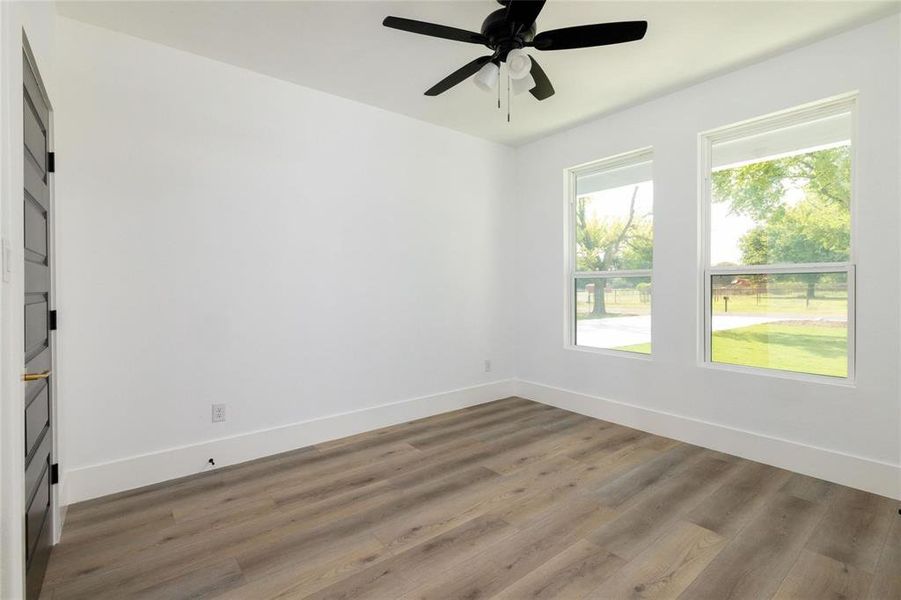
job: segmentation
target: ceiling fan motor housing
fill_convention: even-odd
[[[484,21],[481,27],[481,33],[489,40],[486,46],[494,50],[499,60],[505,61],[510,50],[517,48],[523,48],[527,43],[532,41],[536,34],[536,26],[534,22],[530,24],[518,23],[507,20],[507,9],[503,8],[492,12]]]

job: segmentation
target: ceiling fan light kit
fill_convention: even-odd
[[[510,77],[517,81],[529,75],[531,69],[532,63],[531,59],[527,53],[520,48],[511,49],[506,58],[506,62]]]
[[[536,33],[536,19],[544,6],[546,0],[496,0],[504,7],[489,14],[482,24],[480,33],[426,22],[391,16],[384,18],[383,26],[422,35],[487,46],[493,54],[477,58],[449,75],[424,93],[428,96],[437,96],[472,76],[475,83],[480,89],[491,91],[498,82],[501,62],[506,64],[508,80],[508,121],[510,91],[517,95],[529,91],[537,100],[542,101],[554,95],[555,91],[549,79],[537,61],[526,52],[525,47],[541,51],[552,51],[603,46],[640,40],[646,35],[647,21],[629,21],[568,27]]]
[[[498,65],[493,62],[489,62],[480,68],[474,77],[473,80],[477,87],[486,92],[491,92],[497,84],[499,77],[500,69]]]
[[[514,96],[517,96],[532,90],[536,85],[535,79],[527,72],[524,77],[517,79],[512,77],[512,73],[511,76],[512,91]]]

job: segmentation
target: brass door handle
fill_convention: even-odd
[[[29,373],[23,374],[22,380],[26,382],[35,381],[39,380],[46,379],[51,375],[51,371],[49,370],[39,373],[27,374]]]

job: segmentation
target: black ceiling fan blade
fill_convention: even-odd
[[[486,44],[489,40],[482,34],[447,26],[392,16],[388,16],[383,21],[383,25],[387,27],[422,35],[463,42],[481,44]]]
[[[534,40],[529,44],[539,50],[559,50],[592,47],[623,43],[642,39],[645,35],[648,25],[646,21],[627,21],[569,27],[542,32],[535,36]]]
[[[449,75],[425,92],[426,96],[436,96],[448,90],[476,73],[486,64],[492,61],[493,56],[484,56],[474,60]]]
[[[546,0],[510,0],[507,6],[506,21],[518,23],[522,25],[522,29],[528,29],[536,20],[544,5]]]
[[[541,101],[546,99],[553,95],[555,91],[549,79],[534,57],[530,57],[532,66],[530,72],[530,74],[536,83],[535,87],[529,91],[537,100]]]

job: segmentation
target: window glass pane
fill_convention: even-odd
[[[579,346],[619,350],[649,354],[651,350],[651,277],[578,278],[575,282],[575,309],[576,316],[575,345]]]
[[[711,277],[711,355],[713,362],[767,368],[838,377],[848,377],[848,281],[846,272],[827,273],[764,274],[750,275],[716,275]]]
[[[851,120],[849,112],[713,145],[711,184],[710,230],[710,262],[712,266],[842,262],[849,261],[850,238],[851,160]]]
[[[601,271],[650,269],[652,263],[653,229],[652,223],[653,193],[650,161],[644,161],[630,166],[578,176],[575,212],[576,271]]]

